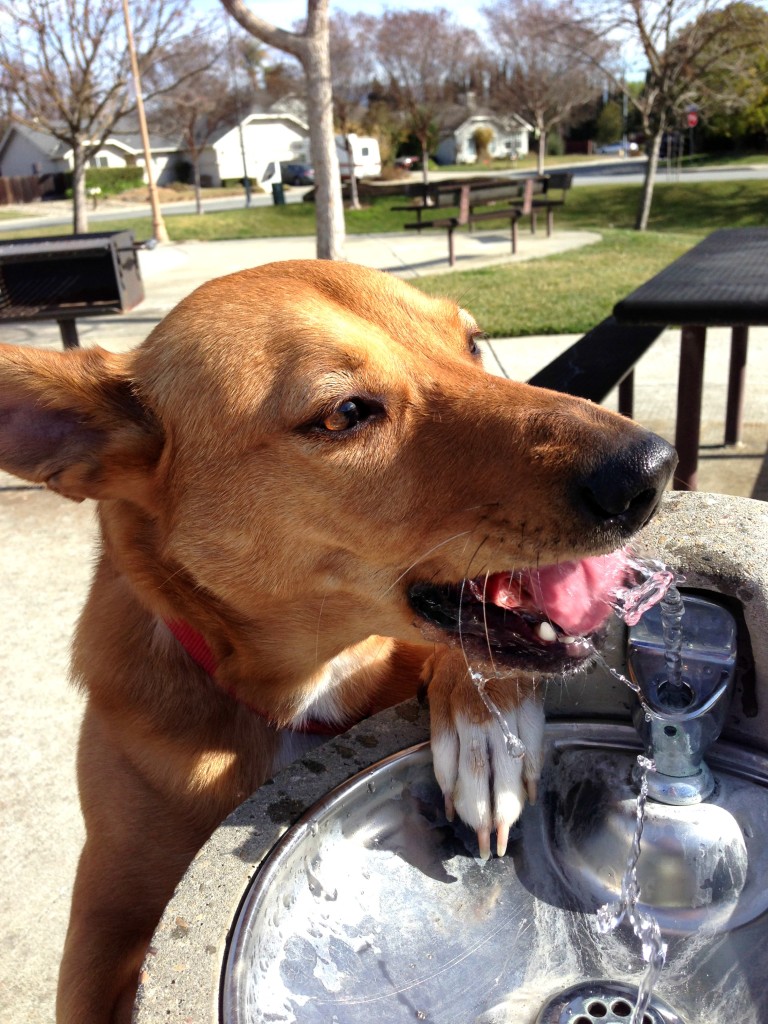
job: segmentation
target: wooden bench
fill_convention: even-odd
[[[450,267],[455,265],[454,230],[463,225],[471,227],[478,221],[506,219],[510,222],[512,254],[517,253],[517,222],[522,216],[531,214],[534,185],[534,178],[515,180],[500,179],[462,183],[441,183],[430,187],[421,198],[421,202],[407,207],[396,207],[392,209],[406,209],[417,214],[417,222],[405,223],[404,228],[420,231],[424,228],[443,228],[447,231]],[[457,213],[438,217],[432,216],[436,211],[456,209]],[[423,217],[426,212],[430,215],[428,220]]]
[[[624,416],[633,417],[634,366],[666,328],[655,325],[622,325],[613,317],[608,317],[529,379],[529,384],[585,398],[597,403],[603,402],[610,391],[618,385],[619,389],[618,409]]]
[[[547,237],[551,237],[554,226],[554,209],[564,205],[567,193],[572,184],[573,174],[566,172],[558,172],[540,177],[536,180],[531,215],[531,233],[535,234],[537,225],[537,212],[542,209],[546,211],[547,223]]]

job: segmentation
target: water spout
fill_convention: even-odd
[[[687,594],[680,599],[675,597],[647,611],[639,622],[629,630],[628,663],[630,676],[640,689],[640,698],[633,714],[635,724],[645,744],[647,756],[655,761],[656,770],[648,775],[649,797],[663,803],[680,805],[697,803],[707,799],[713,792],[714,780],[704,758],[705,752],[720,734],[727,714],[736,665],[736,623],[729,611],[713,601]],[[670,638],[678,643],[679,653],[670,650]]]

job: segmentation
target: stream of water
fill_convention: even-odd
[[[671,710],[685,706],[688,702],[682,677],[682,619],[684,608],[677,584],[682,579],[670,568],[657,560],[632,559],[629,564],[635,575],[634,581],[615,591],[614,610],[627,626],[636,625],[644,613],[660,602],[667,681],[665,701]],[[640,786],[636,807],[636,826],[622,880],[620,900],[599,907],[597,914],[597,930],[603,934],[611,933],[626,919],[640,943],[643,960],[648,964],[638,985],[638,996],[629,1024],[641,1024],[665,962],[666,950],[657,920],[652,916],[639,910],[640,892],[637,877],[637,864],[640,854],[648,787],[647,774],[655,768],[654,762],[639,754]],[[518,758],[525,754],[525,747],[517,736],[512,733],[504,716],[487,692],[487,679],[481,674],[469,668],[471,676],[486,707],[499,723],[510,755]],[[605,669],[635,692],[648,718],[656,714],[648,705],[639,685],[609,665],[587,637],[576,637],[573,642],[587,646]]]

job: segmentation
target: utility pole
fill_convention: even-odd
[[[140,75],[128,5],[128,0],[122,0],[128,47],[135,89],[137,113],[144,154],[150,202],[152,212],[153,236],[157,243],[166,243],[170,241],[164,222],[161,211],[154,179],[151,155],[151,150],[144,108]]]

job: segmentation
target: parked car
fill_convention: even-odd
[[[412,170],[419,166],[420,162],[420,157],[416,155],[406,154],[396,158],[394,162],[396,167],[399,167],[408,170]]]
[[[304,163],[298,163],[286,162],[281,164],[282,176],[283,182],[292,185],[313,185],[315,182],[315,171],[313,167]]]
[[[609,155],[625,155],[625,147],[623,142],[614,142],[616,143],[606,144],[601,146],[595,147],[594,152],[598,154]],[[639,147],[637,143],[631,141],[627,143],[628,155],[633,156],[639,154]]]

